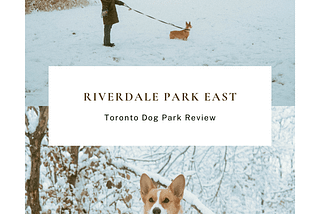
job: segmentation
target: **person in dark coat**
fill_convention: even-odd
[[[102,4],[102,14],[104,26],[104,46],[113,47],[115,43],[111,43],[110,40],[110,35],[111,29],[113,24],[120,22],[119,21],[117,13],[115,4],[120,5],[125,5],[124,2],[117,0],[101,0]]]

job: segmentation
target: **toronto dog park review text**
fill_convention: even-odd
[[[202,115],[194,115],[186,114],[182,115],[178,114],[174,115],[161,114],[161,116],[157,115],[150,115],[142,114],[140,117],[136,115],[128,115],[122,116],[116,115],[118,116],[108,114],[104,114],[106,122],[107,121],[150,121],[154,122],[163,121],[215,121],[216,117],[217,116],[206,115],[200,114]]]

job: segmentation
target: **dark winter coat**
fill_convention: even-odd
[[[122,1],[116,0],[101,0],[102,4],[102,11],[107,11],[107,15],[103,17],[103,21],[104,25],[111,25],[119,22],[119,21],[116,9],[115,4],[121,5],[125,5],[124,4]]]

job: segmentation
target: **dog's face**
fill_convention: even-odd
[[[186,22],[186,29],[191,29],[192,28],[191,23],[192,22],[187,23],[189,22]]]
[[[144,214],[178,214],[178,213],[182,214],[182,210],[180,202],[183,197],[184,190],[185,184],[185,179],[183,175],[180,175],[174,179],[174,180],[167,189],[157,189],[152,180],[145,174],[142,174],[140,181],[140,191],[143,203],[144,203]]]

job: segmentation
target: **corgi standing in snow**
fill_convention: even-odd
[[[187,23],[186,21],[186,28],[184,30],[178,31],[171,31],[170,34],[170,39],[180,39],[186,41],[189,35],[189,32],[192,27],[191,24],[191,22]]]
[[[143,214],[182,214],[183,212],[180,202],[183,197],[184,190],[185,186],[185,178],[182,174],[176,177],[172,182],[167,189],[158,189],[151,179],[146,174],[142,174],[140,181],[140,191],[142,200],[144,204],[144,210]]]

